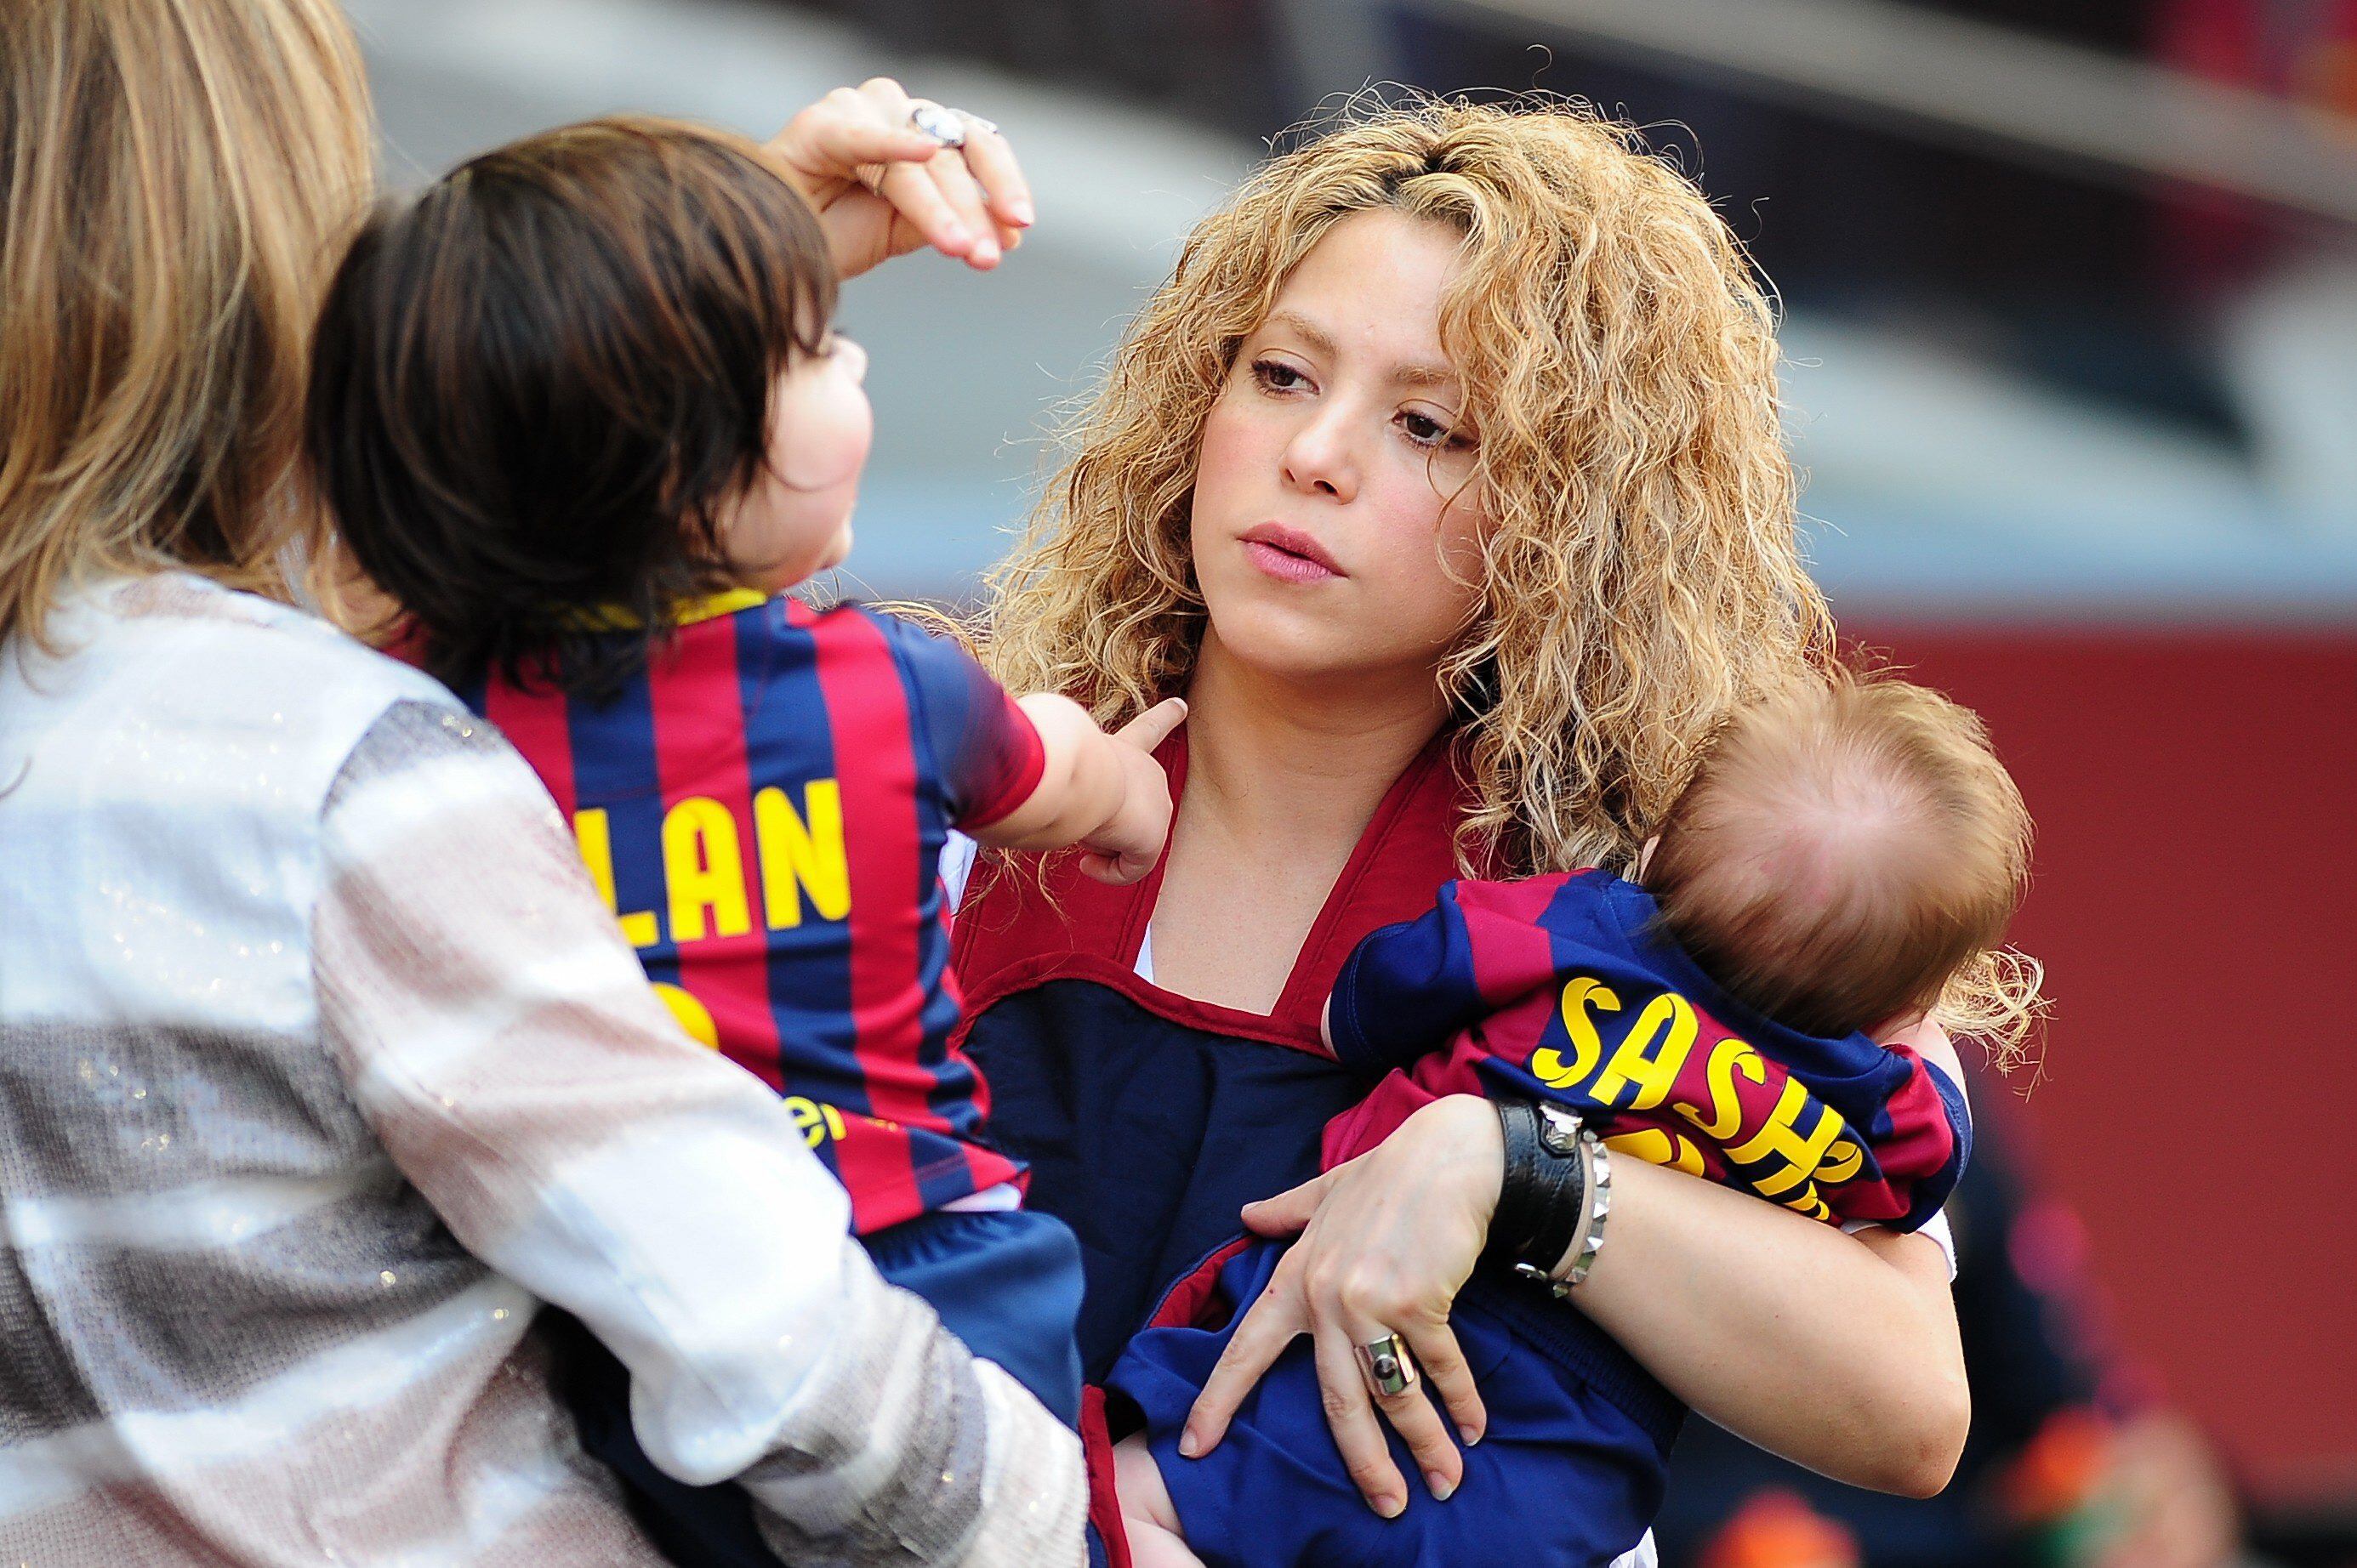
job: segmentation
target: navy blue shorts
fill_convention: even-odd
[[[1222,1263],[1207,1326],[1151,1327],[1135,1337],[1107,1380],[1115,1402],[1135,1403],[1189,1546],[1212,1568],[1286,1568],[1348,1563],[1357,1568],[1451,1568],[1496,1561],[1559,1568],[1598,1568],[1638,1544],[1660,1504],[1665,1462],[1682,1416],[1681,1408],[1584,1319],[1524,1282],[1478,1273],[1457,1300],[1451,1321],[1489,1412],[1484,1440],[1464,1452],[1464,1482],[1447,1502],[1431,1498],[1405,1444],[1386,1427],[1393,1455],[1409,1484],[1409,1508],[1393,1521],[1374,1514],[1350,1479],[1323,1413],[1310,1339],[1296,1339],[1243,1403],[1221,1444],[1199,1459],[1179,1457],[1176,1444],[1185,1419],[1244,1308],[1260,1295],[1287,1244],[1261,1241]]]
[[[1083,1286],[1079,1245],[1064,1223],[1035,1210],[931,1213],[862,1239],[882,1278],[925,1299],[974,1355],[996,1362],[1070,1425],[1079,1423],[1082,1380],[1075,1327]],[[559,1361],[557,1382],[576,1419],[584,1449],[619,1475],[632,1515],[669,1558],[687,1568],[779,1568],[753,1522],[749,1496],[732,1482],[695,1487],[664,1474],[645,1455],[630,1421],[628,1373],[611,1355],[573,1320],[550,1313]]]

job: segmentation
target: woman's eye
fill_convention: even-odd
[[[1286,391],[1294,390],[1306,382],[1306,377],[1297,369],[1278,361],[1262,360],[1254,362],[1252,368],[1255,380],[1264,387],[1272,391]]]
[[[1449,429],[1429,415],[1411,411],[1402,414],[1402,424],[1409,438],[1417,445],[1437,447],[1457,447],[1465,445]]]

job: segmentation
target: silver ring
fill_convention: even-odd
[[[1415,1387],[1419,1377],[1407,1348],[1396,1333],[1354,1348],[1363,1375],[1373,1392],[1382,1397],[1394,1397]]]
[[[955,110],[951,112],[955,113],[972,128],[988,134],[996,134],[1000,130],[996,123],[966,111]]]
[[[946,148],[962,148],[965,144],[967,134],[966,120],[957,112],[931,102],[920,101],[912,104],[908,117],[911,126]]]

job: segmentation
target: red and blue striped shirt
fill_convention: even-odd
[[[1329,1125],[1322,1153],[1329,1167],[1373,1146],[1420,1104],[1452,1092],[1555,1099],[1606,1133],[1609,1147],[1760,1195],[1818,1219],[1916,1230],[1940,1212],[1970,1155],[1971,1122],[1960,1087],[1912,1051],[1857,1035],[1827,1040],[1790,1029],[1737,1002],[1658,929],[1658,908],[1641,886],[1593,870],[1502,882],[1449,882],[1427,915],[1371,933],[1346,961],[1330,997],[1329,1028],[1338,1059],[1384,1079],[1369,1098]]]
[[[851,1194],[854,1230],[867,1235],[1019,1176],[1022,1166],[993,1149],[982,1133],[988,1092],[974,1065],[949,1044],[961,1005],[952,976],[937,859],[949,828],[984,826],[1018,806],[1038,785],[1044,762],[1038,732],[1008,696],[955,644],[857,605],[823,611],[745,590],[688,607],[678,633],[614,698],[592,703],[549,687],[498,682],[462,696],[505,734],[543,779],[573,829],[585,860],[654,984],[689,1032],[759,1076],[786,1099],[807,1139]]]

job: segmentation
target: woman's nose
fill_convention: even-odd
[[[1298,429],[1284,449],[1283,463],[1286,479],[1291,487],[1348,502],[1356,493],[1357,466],[1349,434],[1336,410],[1321,410]]]

